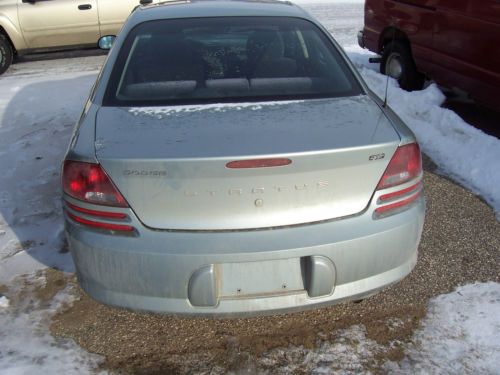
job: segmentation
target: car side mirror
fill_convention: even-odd
[[[116,38],[116,36],[112,35],[106,35],[108,36],[104,36],[99,39],[98,44],[99,48],[103,50],[110,50]]]

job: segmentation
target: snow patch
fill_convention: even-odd
[[[406,358],[400,363],[389,362],[384,366],[387,372],[395,374],[465,374],[491,374],[498,373],[500,361],[500,283],[489,282],[466,285],[458,288],[452,293],[439,296],[430,301],[427,317],[423,320],[421,328],[413,337],[412,342],[406,349]]]
[[[70,255],[61,251],[60,232],[63,224],[62,217],[60,183],[60,166],[74,127],[86,98],[95,79],[97,73],[70,73],[60,72],[56,74],[47,74],[43,77],[36,75],[3,75],[0,80],[0,168],[2,175],[0,186],[0,283],[7,284],[13,277],[49,266],[68,271],[74,270]],[[66,65],[74,63],[66,61]]]
[[[241,110],[247,108],[254,110],[259,110],[266,106],[286,105],[288,104],[305,102],[303,100],[297,100],[293,101],[278,101],[256,102],[232,103],[203,104],[197,105],[182,105],[159,107],[132,107],[127,111],[136,116],[141,115],[145,115],[154,117],[158,119],[161,119],[167,116],[175,114],[196,112],[208,110],[218,112],[224,112],[228,110]]]
[[[430,374],[497,374],[500,360],[500,283],[489,282],[466,285],[458,288],[452,293],[438,296],[430,301],[427,315],[422,321],[420,329],[415,332],[409,343],[390,342],[386,347],[366,337],[366,328],[362,325],[357,325],[341,330],[336,331],[329,335],[321,334],[323,342],[313,349],[307,349],[302,346],[274,349],[264,354],[258,361],[261,370],[279,374],[300,373],[323,374],[370,374],[367,369],[382,366],[383,373],[398,375],[411,374],[425,375]],[[385,353],[395,347],[403,349],[405,356],[401,362],[378,362],[377,357],[383,358]],[[390,330],[396,329],[405,322],[392,318],[385,322]]]
[[[9,299],[5,296],[1,296],[0,299],[0,308],[2,308],[4,309],[9,307]]]
[[[60,308],[73,302],[73,297],[67,287],[58,293],[47,307],[31,295],[29,295],[15,304],[6,303],[0,310],[0,372],[8,374],[57,374],[61,373],[68,374],[93,374],[103,359],[99,356],[87,353],[71,340],[53,338],[48,329],[51,316]],[[45,282],[45,278],[37,278],[33,277],[29,282],[39,286]],[[0,302],[5,299],[5,297],[1,297]]]

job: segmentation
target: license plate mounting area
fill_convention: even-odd
[[[227,299],[261,297],[304,292],[304,284],[302,274],[300,257],[287,259],[237,263],[226,263],[216,265],[215,270],[218,282],[218,294],[220,299]]]

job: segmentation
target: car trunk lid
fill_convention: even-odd
[[[377,184],[399,143],[399,137],[378,106],[367,95],[349,98],[325,99],[291,102],[277,102],[182,106],[158,108],[122,108],[104,107],[99,110],[96,121],[96,156],[139,218],[146,226],[157,229],[180,230],[235,230],[264,228],[302,224],[354,215],[366,209]],[[256,160],[289,160],[278,166],[261,166]],[[240,162],[250,160],[253,168],[227,168]]]

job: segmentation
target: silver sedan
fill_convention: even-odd
[[[405,277],[415,267],[425,211],[420,150],[413,134],[395,114],[370,91],[329,33],[301,8],[286,2],[215,1],[169,2],[140,8],[131,15],[116,39],[78,123],[63,165],[62,183],[67,236],[81,286],[92,298],[107,304],[140,310],[170,313],[220,316],[294,311],[365,297]],[[100,41],[109,45],[111,36]]]

